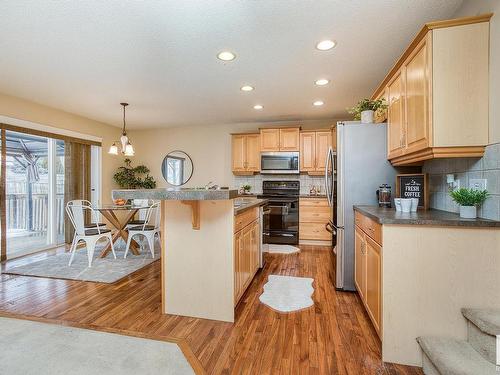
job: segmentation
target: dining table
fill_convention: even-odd
[[[133,220],[135,215],[141,210],[149,208],[149,205],[142,205],[130,204],[124,205],[108,204],[104,204],[94,208],[102,214],[116,230],[112,235],[112,240],[114,244],[120,238],[127,242],[128,238],[128,231],[126,230],[127,224]],[[139,250],[138,252],[139,245],[135,240],[131,240],[130,249],[134,255],[139,255]],[[100,257],[104,259],[111,250],[111,244],[108,243],[100,253]],[[118,212],[126,213],[123,215],[117,215]]]

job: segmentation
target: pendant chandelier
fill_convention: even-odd
[[[126,129],[126,107],[130,104],[126,103],[120,103],[123,107],[123,125],[122,134],[120,138],[121,148],[121,153],[126,156],[134,156],[135,151],[130,141],[127,136]],[[118,152],[117,140],[110,146],[108,153],[114,155],[118,155],[119,151]]]

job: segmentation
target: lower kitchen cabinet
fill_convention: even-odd
[[[234,304],[236,305],[250,284],[259,266],[259,254],[260,224],[258,216],[258,211],[252,212],[246,211],[236,216],[235,221],[235,230],[237,230],[234,235]]]
[[[367,236],[366,239],[365,253],[366,259],[366,304],[371,318],[377,332],[380,336],[381,306],[381,246]]]
[[[323,243],[331,243],[332,238],[332,234],[326,230],[326,226],[331,218],[332,209],[331,209],[326,198],[312,197],[301,197],[299,200],[299,240],[304,241],[320,241]]]
[[[366,244],[365,237],[364,233],[357,226],[355,229],[355,285],[359,293],[362,300],[364,300],[366,295],[366,255],[365,257],[366,250],[365,248]]]
[[[381,228],[369,218],[362,215],[356,212],[355,241],[355,286],[365,307],[379,337],[381,337],[381,318],[382,302],[381,267],[382,244],[375,241],[374,237],[381,242]]]

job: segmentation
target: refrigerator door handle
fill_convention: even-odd
[[[326,160],[325,167],[325,183],[326,195],[329,206],[332,206],[333,200],[331,196],[331,193],[329,183],[329,166],[332,161],[332,155],[333,151],[331,147],[329,147]]]

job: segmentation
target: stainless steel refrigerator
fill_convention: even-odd
[[[396,171],[387,160],[387,124],[364,124],[353,121],[337,122],[337,148],[336,152],[329,148],[325,170],[326,193],[328,201],[333,210],[332,219],[328,226],[329,230],[333,233],[333,244],[335,272],[334,284],[337,289],[349,291],[355,291],[354,278],[354,216],[353,205],[378,205],[376,192],[381,184],[389,184],[392,188],[392,194],[394,195]]]

